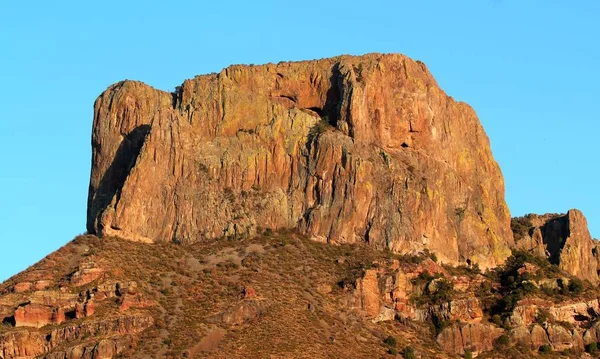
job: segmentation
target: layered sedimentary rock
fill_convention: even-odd
[[[93,158],[88,208],[88,231],[102,235],[113,235],[137,241],[197,241],[207,238],[252,235],[259,228],[297,228],[318,240],[339,243],[365,242],[401,253],[416,252],[429,247],[444,262],[456,263],[470,260],[485,268],[503,262],[513,241],[501,172],[490,151],[489,141],[472,108],[445,95],[423,64],[400,55],[372,54],[358,57],[346,56],[314,61],[248,66],[231,66],[218,73],[187,80],[173,93],[160,91],[138,82],[126,81],[111,86],[96,100],[93,130]]]
[[[539,215],[531,214],[513,220],[513,230],[515,230],[516,246],[542,256],[547,256],[551,263],[559,265],[560,268],[573,275],[590,281],[594,283],[598,283],[598,242],[593,240],[588,229],[586,218],[580,210],[572,209],[566,214],[551,214]]]

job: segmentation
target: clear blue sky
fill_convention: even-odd
[[[374,52],[400,52],[425,62],[447,93],[474,106],[491,140],[493,151],[505,175],[508,204],[513,214],[560,212],[579,207],[588,217],[592,234],[600,237],[600,164],[600,117],[598,113],[600,74],[600,0],[532,0],[386,1],[328,1],[314,0],[292,1],[41,1],[0,1],[0,281],[20,271],[85,231],[86,204],[90,166],[90,137],[94,100],[108,85],[123,79],[140,80],[167,91],[194,75],[218,71],[229,64],[275,62]]]

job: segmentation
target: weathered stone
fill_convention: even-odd
[[[125,311],[131,308],[146,308],[151,307],[156,305],[155,301],[147,299],[140,294],[133,295],[129,294],[126,294],[121,297],[119,307],[119,311]]]
[[[88,231],[104,236],[113,235],[136,241],[189,241],[226,236],[248,236],[258,227],[275,229],[297,227],[317,240],[339,243],[363,242],[402,253],[431,249],[443,263],[463,263],[469,260],[485,268],[504,262],[513,243],[502,175],[490,152],[489,141],[471,107],[453,100],[441,91],[425,66],[400,55],[371,54],[359,57],[345,56],[314,61],[258,66],[232,66],[216,74],[187,79],[175,93],[161,92],[141,83],[126,81],[112,86],[96,100],[93,130],[93,160],[88,207]]]
[[[572,333],[565,328],[559,325],[549,325],[546,329],[548,336],[550,342],[554,350],[561,351],[573,347],[574,342]]]
[[[104,273],[103,269],[98,267],[94,262],[87,262],[79,265],[79,267],[77,271],[73,273],[70,280],[73,285],[78,286],[82,286],[90,283],[97,279]]]
[[[504,330],[488,323],[474,323],[472,324],[454,324],[444,329],[437,337],[437,342],[445,351],[458,354],[464,354],[466,350],[475,353],[486,351],[493,349],[493,342],[504,333]]]
[[[28,305],[21,306],[15,311],[14,318],[16,327],[35,327],[39,328],[49,324],[59,324],[65,322],[65,314],[63,308],[54,308],[37,304],[26,304]]]
[[[75,317],[79,319],[79,318],[83,318],[88,317],[94,314],[95,310],[95,305],[94,301],[90,299],[91,300],[88,300],[83,303],[79,302],[76,304],[75,311]]]
[[[31,290],[32,287],[32,283],[30,282],[22,282],[17,284],[13,287],[13,291],[16,293],[22,293]]]
[[[259,300],[242,300],[242,301],[211,319],[227,326],[238,326],[258,318],[262,313],[264,309],[263,303]]]
[[[591,328],[587,329],[584,333],[583,338],[585,345],[593,343],[596,343],[600,341],[600,322],[597,322],[593,324]]]
[[[255,298],[257,295],[256,291],[253,287],[247,286],[243,288],[243,295],[244,299],[248,299]]]
[[[365,275],[361,278],[357,280],[355,294],[357,306],[369,316],[375,318],[379,316],[381,308],[381,294],[379,288],[378,275],[378,271],[374,269],[365,270]]]
[[[476,298],[465,298],[461,299],[457,299],[449,302],[417,309],[415,313],[414,319],[425,322],[429,322],[435,320],[443,321],[448,320],[472,323],[476,323],[481,321],[483,317],[483,312],[479,300]]]
[[[50,281],[46,280],[38,280],[40,281],[36,281],[33,285],[33,290],[38,291],[44,290],[48,288],[52,283]]]
[[[7,333],[0,334],[0,358],[32,358],[37,357],[43,354],[47,351],[45,338],[39,332],[31,332],[24,330],[20,330]]]
[[[519,234],[516,243],[516,247],[528,250],[543,256],[547,256],[551,262],[558,265],[563,270],[574,276],[588,280],[593,283],[598,283],[599,256],[596,249],[597,244],[592,238],[589,232],[585,216],[579,210],[573,209],[564,215],[555,214],[537,215],[531,214],[524,217],[532,226],[527,233]]]
[[[546,331],[542,326],[535,324],[532,328],[530,334],[531,332],[531,343],[533,348],[538,348],[542,346],[542,345],[549,344],[549,340],[548,335]]]

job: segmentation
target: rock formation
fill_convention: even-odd
[[[551,263],[555,264],[570,274],[594,283],[598,283],[598,254],[597,241],[593,240],[588,229],[586,217],[579,210],[573,209],[566,214],[550,214],[540,215],[530,214],[524,217],[514,218],[512,226],[515,231],[516,246],[541,256],[548,257]]]
[[[88,208],[88,235],[81,236],[22,273],[0,284],[0,358],[37,357],[48,359],[134,357],[217,357],[240,358],[287,357],[385,357],[403,349],[416,349],[421,357],[478,356],[505,357],[505,350],[568,351],[575,356],[600,339],[600,288],[575,277],[597,284],[600,255],[581,212],[572,209],[565,215],[531,215],[511,220],[505,202],[502,174],[490,151],[489,142],[472,108],[445,95],[423,64],[399,55],[372,54],[260,66],[232,66],[219,73],[188,79],[173,93],[156,90],[139,82],[125,81],[111,86],[96,100],[92,141],[93,153]],[[370,245],[331,246],[320,242]],[[163,242],[195,243],[181,246]]]
[[[513,241],[501,172],[490,151],[489,140],[470,106],[453,100],[442,91],[424,65],[401,55],[372,54],[358,57],[344,56],[322,60],[254,66],[231,66],[218,73],[187,80],[173,93],[159,91],[139,82],[125,81],[111,86],[96,100],[92,140],[93,154],[88,209],[88,231],[103,236],[111,235],[142,242],[171,241],[193,242],[222,237],[245,237],[263,229],[297,228],[317,240],[338,243],[367,243],[401,253],[418,252],[426,248],[436,253],[441,261],[449,263],[474,262],[485,268],[501,263],[509,254]]]

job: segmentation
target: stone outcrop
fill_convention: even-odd
[[[446,351],[459,354],[463,354],[467,351],[477,353],[494,349],[493,348],[494,341],[504,333],[504,330],[488,323],[472,323],[468,324],[454,324],[444,329],[437,338],[437,343]]]
[[[28,305],[21,306],[16,310],[14,315],[15,327],[35,327],[39,328],[51,324],[61,324],[66,320],[64,310],[59,307],[52,307],[36,304],[26,304]]]
[[[556,264],[563,270],[574,276],[588,280],[593,283],[598,283],[598,271],[599,267],[597,241],[593,240],[588,229],[586,217],[579,210],[573,209],[563,215],[557,214],[536,215],[532,214],[513,220],[513,230],[515,230],[516,246],[542,256],[548,257],[551,263]]]
[[[116,318],[108,318],[97,321],[91,321],[76,325],[69,325],[53,329],[49,334],[36,331],[14,331],[0,335],[0,359],[22,357],[40,357],[53,349],[84,338],[89,338],[117,336],[127,336],[139,333],[153,324],[153,318],[146,316],[125,316]],[[127,347],[118,344],[119,340],[101,339],[90,347],[77,346],[64,352],[50,354],[49,358],[110,358],[119,353]]]
[[[509,254],[513,241],[501,172],[490,151],[489,141],[472,108],[444,94],[424,65],[401,55],[372,54],[358,57],[346,56],[320,60],[259,66],[231,66],[218,73],[187,80],[173,93],[159,91],[139,82],[125,81],[111,86],[96,100],[92,140],[93,154],[88,209],[88,230],[92,233],[144,242],[167,241],[197,242],[205,238],[248,236],[263,228],[296,228],[318,240],[339,243],[364,242],[401,253],[418,252],[428,247],[441,261],[451,263],[470,261],[486,268],[502,263]]]
[[[104,272],[102,268],[98,267],[96,263],[89,261],[91,262],[82,263],[78,268],[78,270],[73,273],[70,279],[71,283],[76,286],[82,286],[90,283],[99,278]]]

